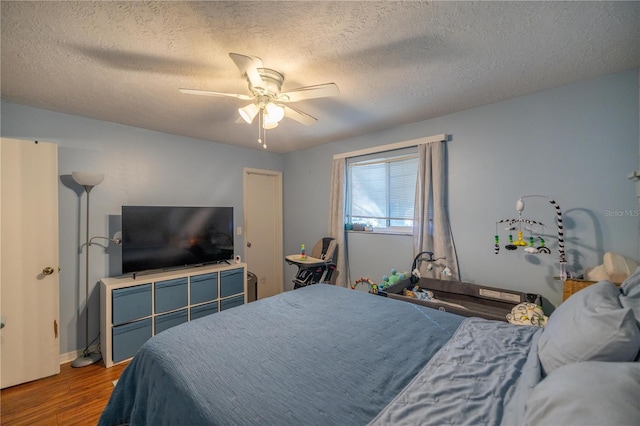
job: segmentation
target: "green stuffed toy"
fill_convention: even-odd
[[[392,269],[391,272],[391,276],[384,275],[383,280],[385,287],[395,284],[398,282],[403,280],[409,276],[408,272],[404,272],[398,273],[396,269]]]

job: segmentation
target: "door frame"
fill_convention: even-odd
[[[277,254],[274,257],[273,265],[276,276],[273,278],[280,283],[280,292],[284,291],[283,260],[283,181],[282,172],[278,171],[245,167],[243,170],[243,223],[244,230],[243,235],[243,246],[247,241],[247,229],[251,229],[247,221],[248,214],[247,213],[248,175],[253,174],[268,176],[272,176],[276,178],[276,200],[275,204],[276,210],[274,213],[277,218],[276,233],[277,237],[273,247],[273,252]],[[248,264],[247,269],[250,270],[246,253],[245,254],[245,262]]]

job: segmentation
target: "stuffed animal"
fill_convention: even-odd
[[[396,269],[392,269],[391,272],[391,276],[384,275],[383,278],[383,282],[388,286],[392,285],[407,278],[410,275],[406,272],[398,273]]]
[[[584,275],[584,280],[595,281],[600,281],[607,280],[619,285],[639,267],[638,263],[634,260],[612,252],[606,252],[603,256],[603,264],[599,265],[595,267],[586,269]]]
[[[403,296],[409,297],[421,300],[431,300],[435,299],[433,292],[423,289],[416,285],[411,291],[407,288],[403,289]]]
[[[409,297],[411,298],[415,298],[415,293],[412,291],[406,288],[404,289],[403,290],[403,296]]]
[[[414,295],[415,298],[421,300],[427,300],[431,301],[431,300],[435,299],[434,293],[430,291],[425,289],[421,289],[420,287],[416,285],[413,289]]]
[[[506,318],[509,323],[519,325],[530,325],[542,327],[546,325],[548,318],[544,313],[541,307],[533,303],[524,302],[515,306],[510,313],[506,315]]]

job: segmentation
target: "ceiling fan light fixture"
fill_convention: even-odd
[[[267,122],[266,118],[265,120],[262,127],[266,130],[270,130],[275,128],[278,127],[279,123],[277,122]]]
[[[265,110],[268,116],[269,120],[276,123],[280,121],[284,118],[285,111],[283,106],[278,105],[270,102],[266,105]]]
[[[244,107],[238,109],[238,111],[240,115],[247,123],[251,124],[253,120],[260,110],[258,106],[254,103],[250,103],[252,104],[249,104]]]
[[[262,61],[259,57],[233,53],[228,54],[247,81],[250,94],[243,94],[180,88],[180,92],[188,94],[212,96],[217,97],[230,97],[253,102],[237,110],[240,116],[245,122],[251,124],[258,116],[258,143],[266,149],[266,130],[274,129],[285,116],[305,125],[310,125],[316,123],[317,119],[288,105],[289,102],[297,102],[305,100],[339,95],[339,91],[336,83],[328,83],[311,86],[301,87],[282,94],[281,90],[284,79],[284,75],[276,70],[264,67]]]

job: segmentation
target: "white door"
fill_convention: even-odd
[[[2,138],[1,142],[0,159],[0,236],[0,314],[3,326],[0,332],[0,387],[3,388],[49,376],[59,373],[60,352],[58,335],[59,323],[58,222],[58,170],[57,145],[49,143],[15,140]]]
[[[260,299],[281,293],[283,289],[283,262],[282,211],[282,172],[244,168],[244,212],[245,260],[248,270],[257,276],[257,298]]]

